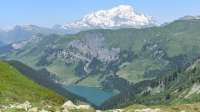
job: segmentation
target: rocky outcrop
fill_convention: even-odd
[[[35,107],[28,101],[23,102],[25,103],[18,103],[6,105],[0,105],[0,112],[14,111],[19,110],[23,112],[51,112],[47,110],[45,109],[47,109],[51,110],[51,106],[47,105],[43,106],[40,107],[42,108],[36,107]],[[58,112],[60,112],[59,110]]]
[[[83,58],[84,56],[87,60],[85,61],[90,61],[95,57],[99,60],[103,62],[108,62],[117,60],[119,55],[120,49],[118,48],[113,48],[109,49],[105,48],[104,43],[104,37],[100,34],[92,34],[94,33],[85,35],[85,37],[79,40],[75,40],[71,41],[68,45],[70,49],[71,48],[70,52],[68,52],[69,54],[70,55],[75,57],[76,58],[83,60],[82,56]],[[77,56],[78,53],[81,56]]]
[[[70,112],[70,110],[76,109],[77,110],[81,110],[81,109],[85,110],[89,110],[93,108],[89,105],[76,105],[72,103],[74,102],[68,101],[64,103],[62,107],[63,108],[63,112]]]
[[[31,103],[27,101],[21,104],[19,103],[14,104],[4,105],[0,107],[0,110],[4,110],[13,109],[21,109],[27,111],[32,107]]]
[[[161,110],[159,109],[153,109],[148,108],[144,109],[138,109],[133,112],[161,112]]]

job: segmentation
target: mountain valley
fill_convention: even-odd
[[[181,19],[163,26],[138,29],[131,28],[127,29],[118,29],[114,30],[104,29],[85,31],[77,34],[63,35],[58,35],[54,34],[52,35],[39,37],[26,42],[18,43],[18,46],[22,45],[16,49],[12,49],[7,52],[2,53],[1,56],[5,59],[20,61],[36,69],[45,69],[53,75],[53,80],[62,85],[67,86],[71,86],[75,88],[82,87],[95,87],[103,92],[110,91],[120,95],[127,91],[136,91],[138,87],[144,88],[147,85],[137,86],[144,82],[150,83],[152,79],[156,81],[158,77],[164,76],[170,74],[175,71],[180,71],[184,70],[191,65],[194,61],[198,59],[200,53],[199,48],[199,36],[200,20],[196,19],[183,20]],[[81,92],[72,91],[78,95]],[[13,47],[12,43],[6,47]],[[157,87],[158,91],[162,90],[162,88]],[[102,102],[103,106],[106,103]],[[117,94],[113,94],[114,97]],[[106,99],[110,99],[111,96]],[[89,101],[93,102],[94,105],[94,101]]]
[[[92,9],[88,14],[82,16],[78,13],[85,13],[85,9],[80,11],[80,8],[86,8],[82,2],[81,7],[77,6],[72,10],[67,3],[55,10],[49,10],[44,13],[44,9],[34,13],[36,17],[43,16],[48,17],[43,23],[35,20],[36,25],[29,24],[34,17],[27,14],[27,20],[22,22],[20,14],[12,19],[18,21],[14,24],[11,20],[9,23],[0,23],[3,27],[0,30],[0,112],[200,112],[200,20],[200,16],[186,16],[175,19],[170,15],[162,20],[156,21],[158,19],[153,16],[150,16],[138,11],[131,5],[119,5],[109,9],[106,5],[102,10],[95,10],[99,7],[91,5]],[[69,10],[67,17],[72,22],[60,23],[67,19],[58,17],[62,8]],[[148,14],[154,15],[161,10],[147,9],[152,4],[148,4],[143,10],[147,10]],[[53,25],[52,20],[63,25]],[[165,23],[162,21],[169,20],[170,17],[173,21]],[[25,13],[28,6],[26,7],[21,7]],[[55,13],[53,17],[46,15]],[[33,12],[32,3],[29,7]],[[44,7],[52,6],[58,8],[53,4]],[[74,15],[80,16],[78,20]],[[45,6],[51,2],[45,2]],[[63,11],[61,15],[67,15]],[[170,6],[170,11],[174,8]],[[188,14],[183,11],[183,15]],[[162,14],[166,14],[165,10]],[[16,23],[24,23],[19,25]]]

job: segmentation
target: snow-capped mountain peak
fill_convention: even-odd
[[[146,16],[142,13],[138,13],[132,6],[126,5],[120,5],[118,6],[108,10],[102,10],[94,12],[90,14],[85,15],[82,19],[69,23],[64,26],[65,29],[70,30],[78,30],[76,31],[87,29],[92,29],[101,28],[105,29],[127,27],[140,28],[145,26],[149,26],[154,24],[154,21],[152,17],[148,16]]]

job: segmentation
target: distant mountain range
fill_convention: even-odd
[[[1,30],[0,28],[0,42],[7,44],[34,39],[38,35],[43,34],[41,35],[60,34],[72,34],[77,33],[81,31],[84,31],[98,29],[110,29],[131,28],[141,28],[150,27],[158,25],[154,19],[154,18],[150,16],[146,16],[146,15],[142,13],[138,13],[132,6],[126,5],[120,5],[113,8],[106,10],[100,10],[86,15],[81,18],[81,19],[70,22],[64,25],[54,25],[54,26],[50,28],[37,26],[35,25],[18,25],[11,29],[7,30]],[[200,19],[200,17],[198,16],[187,16],[180,18],[180,20]]]
[[[25,40],[31,39],[35,37],[40,34],[45,35],[57,33],[55,34],[64,34],[67,32],[64,30],[56,29],[56,27],[52,28],[39,27],[39,26],[34,25],[30,25],[18,26],[20,25],[16,26],[12,29],[6,31],[2,30],[1,29],[0,36],[0,41],[1,41],[7,44],[10,43],[17,42]]]
[[[82,17],[81,19],[70,22],[64,25],[54,25],[54,26],[50,28],[37,26],[35,25],[18,25],[11,29],[7,30],[1,30],[0,28],[0,41],[4,43],[4,44],[8,44],[16,42],[24,41],[35,38],[36,36],[40,34],[44,35],[55,34],[72,34],[77,33],[81,31],[84,31],[98,29],[110,29],[131,28],[137,28],[137,29],[149,27],[156,26],[158,25],[154,19],[154,18],[150,16],[146,16],[145,14],[137,12],[132,6],[126,5],[120,5],[113,8],[106,10],[101,10],[94,12],[93,12]],[[200,17],[198,16],[186,16],[179,19],[181,20],[185,20],[200,19]]]
[[[17,42],[30,39],[33,38],[39,34],[45,35],[54,34],[64,34],[77,33],[77,32],[89,30],[94,29],[109,29],[130,28],[140,28],[154,26],[155,22],[152,17],[148,16],[146,16],[142,13],[138,13],[132,6],[125,5],[121,5],[108,10],[103,10],[97,11],[93,13],[85,15],[84,17],[79,20],[72,22],[70,22],[64,25],[56,25],[51,28],[47,28],[34,25],[18,25],[16,26],[12,29],[6,31],[2,30],[0,30],[0,41],[4,42],[5,43],[10,43]]]

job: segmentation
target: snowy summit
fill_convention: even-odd
[[[154,21],[152,17],[148,16],[146,16],[142,13],[138,13],[132,6],[126,5],[120,5],[118,6],[108,10],[103,10],[97,11],[93,13],[86,15],[82,18],[79,20],[72,22],[69,23],[65,25],[64,26],[65,29],[73,31],[78,31],[88,29],[96,29],[100,28],[104,29],[121,28],[138,28],[150,26],[154,25]]]

